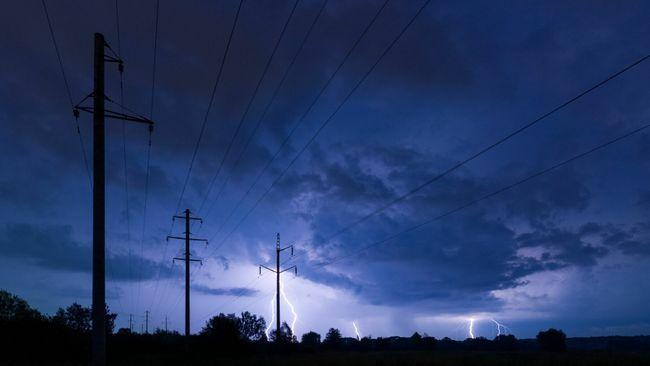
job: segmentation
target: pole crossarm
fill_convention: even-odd
[[[274,273],[277,273],[276,270],[275,270],[264,265],[259,265],[259,272],[261,276],[262,271],[261,273],[262,268],[263,268]]]
[[[297,275],[297,267],[298,266],[294,265],[292,266],[280,271],[280,273],[283,273],[287,271],[293,270],[296,275]]]
[[[201,266],[203,264],[201,259],[196,259],[190,258],[189,261],[192,262],[200,262]],[[177,260],[182,261],[186,261],[186,259],[184,258],[175,257],[174,256],[173,261]]]
[[[116,63],[123,64],[123,60],[119,58],[107,55],[105,55],[104,60],[106,62]]]
[[[173,236],[169,235],[171,236],[167,236],[166,238],[167,242],[169,239],[186,240],[186,238],[185,237]],[[198,241],[205,242],[206,244],[208,243],[208,239],[194,238],[189,238],[190,241]]]
[[[136,115],[132,115],[114,111],[105,108],[104,113],[104,117],[114,119],[140,123],[145,124],[152,126],[154,125],[154,122],[145,117],[140,116]],[[94,107],[89,107],[77,105],[74,109],[79,110],[92,114],[94,114]]]
[[[179,219],[183,219],[183,220],[187,219],[192,220],[196,220],[200,222],[200,223],[204,223],[203,222],[202,218],[195,217],[191,217],[187,218],[185,216],[175,215],[171,218],[174,220],[178,218]]]

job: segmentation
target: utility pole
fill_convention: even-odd
[[[189,340],[190,332],[190,262],[199,262],[202,266],[202,261],[198,259],[194,259],[190,258],[190,241],[204,241],[207,246],[208,240],[206,239],[191,238],[190,227],[190,223],[192,220],[196,220],[202,223],[202,219],[197,217],[191,217],[191,213],[189,209],[186,209],[183,216],[173,216],[173,219],[181,219],[185,220],[185,237],[171,236],[167,236],[167,240],[171,239],[184,240],[185,242],[185,248],[184,257],[180,258],[177,257],[173,258],[173,261],[179,260],[185,262],[185,334],[186,340]]]
[[[129,314],[129,329],[131,333],[133,331],[132,322],[132,314]]]
[[[106,329],[105,325],[106,313],[105,290],[105,122],[105,117],[147,124],[151,134],[153,127],[153,121],[140,116],[116,112],[105,109],[105,102],[106,98],[104,85],[105,63],[110,62],[117,63],[120,73],[123,69],[123,60],[110,47],[105,41],[104,36],[99,33],[94,33],[93,92],[86,97],[78,104],[73,109],[74,116],[78,118],[80,110],[93,114],[93,235],[92,268],[92,365],[97,366],[104,366],[106,362]],[[93,98],[93,107],[79,105],[91,97]],[[112,56],[105,53],[106,48],[111,52]]]
[[[147,309],[145,312],[145,334],[148,334],[148,326],[149,312]]]
[[[297,266],[294,265],[283,270],[280,269],[280,262],[281,252],[287,249],[291,249],[291,254],[293,257],[293,245],[281,248],[280,243],[280,235],[281,234],[277,233],[276,238],[276,268],[275,270],[264,265],[259,265],[259,274],[262,275],[262,268],[263,268],[276,274],[276,342],[280,342],[280,330],[281,326],[280,313],[280,295],[281,291],[280,278],[281,273],[288,271],[293,269],[295,274],[297,275]]]
[[[94,96],[93,107],[95,112],[93,116],[93,245],[92,310],[92,342],[93,364],[97,366],[105,365],[106,340],[105,335],[105,204],[105,163],[104,88],[104,53],[105,43],[103,35],[95,32],[94,39]]]
[[[168,318],[169,317],[165,316],[165,333],[169,332],[168,331]]]

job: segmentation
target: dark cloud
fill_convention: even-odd
[[[214,296],[228,296],[247,297],[251,297],[256,295],[259,291],[255,289],[242,287],[228,288],[211,288],[206,286],[200,285],[193,285],[192,289],[201,293]]]
[[[38,226],[27,224],[6,224],[0,235],[0,252],[6,257],[29,262],[45,268],[63,271],[83,272],[90,273],[92,268],[92,248],[74,239],[72,227],[65,225]],[[166,266],[138,256],[115,253],[107,256],[107,278],[123,281],[143,281],[152,279],[158,276],[168,276],[173,274],[171,269]]]
[[[596,246],[584,241],[582,235],[568,230],[553,227],[545,230],[539,230],[532,233],[521,234],[516,238],[521,248],[541,248],[545,250],[541,257],[545,260],[554,260],[568,265],[587,266],[592,266],[596,264],[598,259],[604,257],[608,252],[607,248]]]
[[[636,213],[647,213],[648,137],[628,140],[463,211],[365,251],[361,248],[465,203],[619,134],[649,116],[644,87],[650,83],[643,64],[448,176],[329,241],[330,235],[490,144],[634,60],[648,44],[647,4],[527,2],[523,3],[473,2],[431,3],[264,200],[255,202],[289,163],[422,3],[391,1],[274,162],[228,222],[223,221],[288,134],[383,1],[370,0],[355,2],[330,2],[246,152],[242,149],[321,2],[301,2],[228,156],[223,157],[293,2],[245,2],[183,200],[177,205],[237,4],[233,2],[161,2],[153,118],[157,122],[153,135],[147,216],[143,218],[147,135],[146,127],[127,124],[125,142],[120,121],[107,121],[107,236],[111,254],[108,276],[126,283],[141,270],[143,280],[166,276],[183,276],[166,265],[180,245],[163,243],[164,236],[181,230],[169,218],[187,206],[204,219],[204,228],[192,227],[193,234],[223,240],[228,249],[206,256],[227,271],[234,262],[257,262],[272,232],[282,231],[283,237],[306,236],[301,273],[314,281],[348,289],[363,301],[400,306],[413,303],[425,310],[470,311],[498,310],[503,304],[492,295],[492,290],[519,288],[528,276],[571,266],[589,272],[614,252],[645,269],[650,235],[643,224],[634,224]],[[8,224],[0,232],[0,252],[5,258],[28,261],[42,269],[86,274],[90,270],[91,200],[77,134],[42,9],[39,2],[16,2],[0,14],[0,43],[9,51],[0,60],[0,160],[5,173],[0,179],[3,221]],[[92,32],[101,31],[115,48],[116,38],[112,4],[80,1],[62,4],[47,2],[75,102],[92,89]],[[153,2],[126,2],[120,4],[125,104],[147,115],[149,111],[153,41]],[[106,68],[107,94],[116,101],[121,90],[115,65]],[[88,157],[92,151],[90,115],[83,115],[79,121]],[[126,226],[122,145],[126,145],[130,227]],[[126,255],[142,234],[145,258]],[[230,237],[223,238],[254,203],[257,208]],[[199,209],[222,159],[224,164],[203,210]],[[350,258],[323,269],[316,265],[352,252]],[[240,288],[206,289],[225,296]],[[192,248],[200,258],[205,250]]]

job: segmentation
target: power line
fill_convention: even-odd
[[[570,163],[607,147],[631,136],[641,132],[650,127],[650,124],[645,124],[631,131],[596,146],[554,165],[532,174],[522,179],[507,185],[464,204],[427,220],[419,224],[410,227],[388,237],[365,246],[360,249],[349,254],[340,256],[319,265],[317,266],[324,267],[333,264],[347,258],[358,254],[372,247],[380,245],[390,241],[400,236],[418,229],[433,222],[449,216],[475,205],[481,202],[518,186]]]
[[[126,142],[127,138],[126,125],[126,121],[122,120],[122,147],[124,178],[125,210],[125,221],[127,237],[128,253],[128,274],[129,278],[132,278],[132,257],[130,223],[130,202],[128,180],[128,172],[127,155]],[[121,45],[120,21],[118,0],[115,0],[115,15],[118,55],[120,59],[122,58]],[[119,87],[120,89],[120,105],[124,106],[124,92],[123,63],[118,64],[120,79]],[[130,286],[131,290],[131,304],[134,305],[133,286]],[[124,107],[121,107],[121,112],[124,113]]]
[[[386,203],[369,213],[345,226],[326,238],[323,243],[327,243],[336,237],[346,232],[352,228],[362,223],[421,190],[427,186],[441,179],[482,155],[495,148],[515,136],[519,134],[554,114],[558,112],[626,72],[650,58],[649,54],[626,66],[578,94],[539,116],[533,120],[511,132],[505,136],[487,146],[452,166],[442,172],[435,175],[411,190]],[[298,254],[294,258],[302,255]]]
[[[155,8],[154,35],[153,54],[152,79],[150,105],[150,110],[149,114],[152,118],[153,114],[155,95],[155,81],[156,77],[157,55],[157,47],[158,33],[159,11],[159,7],[161,1],[157,0]]]
[[[280,153],[288,143],[292,136],[321,97],[357,47],[370,29],[375,23],[386,6],[389,0],[385,0],[372,17],[370,21],[356,39],[352,45],[347,51],[343,58],[339,63],[334,71],[320,89],[307,108],[292,128],[272,157],[258,174],[252,183],[217,231],[210,240],[212,241],[220,233],[221,229],[236,210],[250,193],[255,186],[274,161],[276,160]],[[216,252],[230,235],[237,229],[243,220],[241,220],[235,227],[222,241],[213,251],[212,253]],[[248,217],[248,213],[243,218]],[[255,203],[254,207],[258,206]]]
[[[270,55],[267,60],[262,73],[250,98],[244,112],[241,117],[233,134],[217,169],[209,183],[208,188],[199,208],[199,211],[201,211],[210,194],[215,181],[218,177],[229,154],[235,140],[248,114],[260,88],[265,78],[280,44],[283,38],[287,28],[294,14],[300,0],[296,0],[283,26]]]
[[[259,118],[252,132],[245,143],[236,160],[233,166],[233,170],[239,165],[244,154],[249,146],[270,109],[271,106],[274,102],[280,90],[284,84],[298,57],[301,53],[318,20],[319,20],[329,0],[324,0],[316,16],[310,25],[297,50],[294,54],[290,62],[282,76],[272,95]],[[232,174],[231,174],[223,183],[217,195],[210,205],[205,217],[209,216],[214,206],[221,196],[222,193]],[[220,232],[222,227],[230,218],[239,206],[243,198],[236,204],[227,217],[222,222],[217,232]]]
[[[152,145],[152,131],[150,128],[149,132],[146,159],[146,165],[145,184],[143,206],[143,214],[141,235],[140,242],[140,260],[144,260],[144,240],[146,227],[147,209],[150,171],[151,143]],[[153,121],[153,115],[155,95],[155,81],[156,77],[157,55],[158,26],[159,14],[159,8],[160,2],[157,0],[155,7],[154,36],[153,55],[151,96],[150,100],[149,117]],[[142,268],[140,268],[140,281],[138,281],[138,296],[137,303],[139,308],[140,300],[142,273]]]
[[[213,103],[217,88],[221,79],[224,66],[230,49],[231,43],[236,26],[237,25],[241,9],[243,4],[243,0],[240,0],[230,32],[227,41],[224,53],[218,70],[217,77],[213,86],[209,100],[208,106],[206,110],[197,141],[195,145],[186,177],[184,181],[179,199],[176,206],[175,212],[179,211],[184,195],[198,151],[207,123],[210,111]]]
[[[206,126],[217,88],[221,79],[222,74],[225,62],[229,53],[230,48],[234,32],[239,19],[240,12],[243,4],[243,0],[240,0],[238,7],[235,14],[234,20],[229,33],[225,47],[223,56],[221,60],[216,79],[212,89],[205,115],[203,120],[198,138],[194,148],[187,174],[183,184],[181,193],[174,212],[178,212],[187,186],[196,157]],[[168,246],[166,241],[165,243],[163,253],[158,269],[158,273],[154,288],[154,293],[152,297],[152,303],[157,294],[162,264],[166,257],[167,248]],[[173,227],[173,220],[169,232],[171,234]]]
[[[304,146],[300,149],[298,153],[272,183],[269,187],[258,199],[240,220],[237,224],[221,242],[215,249],[215,251],[234,233],[245,220],[283,177],[286,173],[302,154],[340,110],[376,67],[385,56],[399,40],[402,36],[429,3],[431,0],[427,0],[422,4],[418,10],[405,25],[396,36],[383,51],[373,64],[347,94],[338,106],[320,126]]]
[[[62,59],[58,46],[52,24],[46,4],[45,0],[41,0],[42,6],[44,11],[48,26],[52,41],[56,54],[63,79],[66,91],[71,108],[74,109],[74,104],[68,80],[65,71]],[[74,113],[76,128],[82,153],[83,162],[87,175],[90,187],[92,192],[93,187],[92,178],[90,171],[87,155],[83,138],[78,120],[78,113]]]
[[[426,181],[402,195],[394,199],[366,215],[339,230],[329,237],[327,241],[347,231],[351,228],[365,221],[395,204],[416,193],[430,184],[446,176],[475,159],[538,123],[580,99],[584,96],[595,90],[646,60],[650,57],[650,54],[625,67],[572,98],[517,129],[493,143],[482,149],[470,156],[444,171],[432,177]]]

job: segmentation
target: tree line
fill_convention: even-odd
[[[291,352],[415,350],[430,351],[439,349],[495,351],[512,351],[531,348],[529,343],[523,343],[512,335],[500,335],[493,339],[479,338],[457,341],[447,338],[439,339],[415,332],[411,337],[364,337],[360,339],[341,336],[339,329],[331,328],[323,337],[312,330],[298,338],[287,324],[283,323],[279,332],[272,330],[268,338],[265,332],[267,324],[264,318],[245,311],[240,314],[219,314],[209,319],[198,334],[186,339],[177,332],[156,329],[150,334],[136,333],[127,328],[115,329],[116,315],[107,308],[106,329],[108,336],[109,358],[142,357],[155,354],[168,360],[176,358],[190,348],[193,354],[204,357],[251,352]],[[74,303],[65,308],[60,308],[51,316],[45,315],[34,309],[24,300],[0,289],[0,352],[6,360],[23,360],[27,358],[35,360],[87,362],[90,354],[91,309]],[[566,335],[560,330],[550,329],[537,334],[535,349],[547,351],[562,351],[566,349]]]

